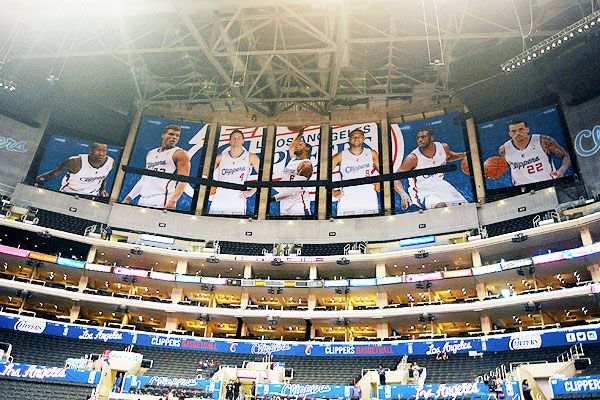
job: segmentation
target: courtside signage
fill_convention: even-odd
[[[63,337],[82,340],[91,340],[109,343],[131,344],[143,346],[223,353],[308,356],[353,356],[376,355],[382,356],[427,355],[434,357],[439,353],[456,354],[472,351],[483,352],[505,351],[567,345],[575,343],[599,343],[600,324],[581,327],[552,329],[535,334],[528,332],[491,336],[484,338],[445,339],[402,341],[397,341],[373,344],[296,342],[268,341],[255,342],[251,341],[201,338],[181,335],[173,335],[86,326],[45,320],[37,318],[21,317],[0,312],[0,328],[25,332]]]

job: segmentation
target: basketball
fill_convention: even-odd
[[[313,166],[311,162],[309,161],[305,161],[301,163],[300,164],[297,169],[298,171],[298,175],[305,176],[312,174],[313,170]]]
[[[465,174],[469,176],[470,176],[470,170],[467,158],[464,158],[461,163],[461,169],[463,172]]]
[[[484,174],[487,179],[498,179],[508,170],[509,166],[507,162],[503,158],[499,156],[494,156],[487,159],[484,163]]]

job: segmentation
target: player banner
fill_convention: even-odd
[[[477,128],[479,137],[480,151],[482,155],[486,190],[538,183],[572,175],[571,159],[557,106],[550,106],[478,124]]]
[[[393,209],[395,213],[402,213],[442,207],[474,201],[472,181],[468,164],[464,131],[460,112],[454,112],[449,114],[431,118],[390,125],[390,152],[391,172],[405,172],[427,168],[439,167],[447,164],[454,163],[458,169],[449,172],[418,176],[406,179],[395,181],[393,185],[394,193]]]
[[[59,135],[51,135],[47,143],[38,168],[36,179],[36,183],[43,188],[68,194],[86,197],[93,197],[108,200],[113,186],[117,168],[121,157],[122,147]]]
[[[286,127],[282,126],[276,127],[276,135],[274,149],[271,181],[295,181],[314,180],[318,179],[319,149],[321,127],[317,126],[295,127]],[[313,187],[300,187],[288,188],[280,187],[271,189],[268,216],[315,216],[317,188]]]
[[[380,174],[380,165],[381,159],[379,141],[379,130],[376,122],[346,125],[332,127],[331,146],[330,177],[333,182],[376,176]],[[331,193],[331,216],[352,216],[380,214],[382,210],[380,184],[365,184],[333,189]]]
[[[598,110],[600,109],[600,97],[575,106],[568,106],[564,107],[565,116],[568,125],[572,143],[576,154],[578,167],[580,171],[587,190],[593,194],[600,194],[600,114]]]
[[[200,122],[192,122],[153,116],[143,116],[140,122],[134,146],[129,161],[129,166],[178,175],[197,177],[204,161],[205,147],[205,141],[208,130],[208,125]],[[170,179],[127,173],[125,177],[119,198],[120,202],[148,207],[188,211],[192,210],[195,193],[198,188],[185,182],[179,182]]]
[[[223,182],[242,185],[248,182],[257,181],[261,170],[262,154],[262,144],[265,127],[251,127],[221,126],[217,147],[212,167],[212,179]],[[205,208],[208,215],[245,216],[256,216],[257,211],[256,196],[257,188],[252,188],[244,191],[219,187],[210,187]]]

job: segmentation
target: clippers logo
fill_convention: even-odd
[[[533,335],[517,336],[510,336],[509,346],[510,350],[516,350],[533,349],[540,348],[542,344],[542,339],[540,334],[531,334]]]
[[[572,332],[566,333],[566,341],[570,343],[578,342],[582,342],[597,341],[598,339],[597,332],[595,331],[579,331],[577,332]]]
[[[281,389],[281,395],[284,396],[296,397],[328,393],[332,389],[330,385],[319,385],[315,384],[311,385],[289,384],[284,384]]]
[[[24,332],[32,333],[36,334],[40,334],[44,331],[46,326],[46,322],[41,320],[32,320],[20,318],[14,326],[14,330]]]
[[[5,150],[21,153],[27,152],[26,146],[27,142],[25,141],[18,141],[12,138],[8,137],[0,136],[0,149],[7,149]]]
[[[597,153],[600,149],[600,125],[596,125],[592,130],[583,130],[578,133],[575,138],[574,143],[575,150],[577,154],[583,157],[590,157]],[[587,144],[584,144],[585,139],[587,139]]]
[[[196,379],[190,378],[176,378],[166,377],[154,376],[149,379],[148,385],[164,386],[173,387],[197,387],[198,383]]]
[[[237,349],[238,343],[234,343],[236,342],[232,343],[231,343],[229,347],[230,352],[235,353]]]
[[[311,355],[312,351],[312,345],[306,345],[305,348],[305,353],[307,356]]]
[[[285,351],[291,350],[291,344],[281,344],[275,343],[271,344],[261,343],[252,345],[251,350],[251,354],[269,355],[276,352]]]

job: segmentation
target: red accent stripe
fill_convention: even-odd
[[[394,147],[394,151],[392,157],[392,169],[397,159],[398,148],[397,137],[395,130],[396,125],[392,125],[392,129],[391,130],[393,143],[396,144],[392,147]],[[396,171],[391,171],[394,172]]]
[[[165,187],[165,191],[164,195],[165,197],[163,202],[163,206],[166,206],[166,203],[168,199],[168,186],[172,180],[168,180],[166,185]]]

